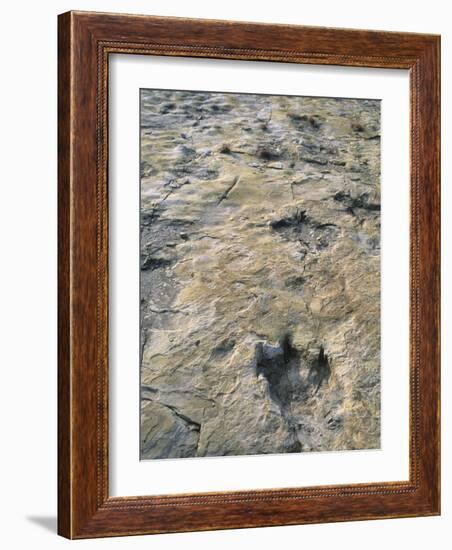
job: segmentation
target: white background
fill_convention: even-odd
[[[169,549],[177,545],[187,548],[236,548],[297,546],[323,548],[371,549],[394,548],[402,544],[412,549],[449,548],[452,531],[452,447],[451,443],[452,415],[451,405],[452,377],[447,358],[452,355],[450,339],[452,304],[450,285],[444,284],[443,292],[443,517],[230,531],[72,542],[55,536],[56,494],[56,82],[56,14],[71,9],[81,9],[199,17],[437,33],[442,33],[443,129],[443,182],[450,181],[452,164],[445,152],[452,150],[450,88],[452,73],[452,20],[447,1],[368,2],[347,0],[307,2],[230,0],[226,2],[160,0],[148,1],[75,1],[6,2],[2,7],[1,29],[2,75],[0,90],[1,179],[0,224],[1,254],[0,317],[2,381],[0,385],[1,453],[0,485],[2,529],[1,536],[2,546],[9,549],[29,547],[60,548],[75,545],[91,548],[116,547]],[[443,183],[443,282],[451,278],[452,189]]]
[[[110,412],[110,493],[114,496],[221,491],[408,480],[408,467],[409,311],[409,83],[408,72],[403,70],[328,67],[239,61],[114,55],[110,62],[110,139],[109,191],[110,211]],[[381,449],[376,450],[251,456],[139,461],[139,336],[139,181],[137,170],[139,163],[139,89],[145,87],[177,88],[182,86],[192,90],[326,96],[332,92],[340,97],[381,99],[381,176],[382,216],[381,247],[382,289],[381,373],[382,383]]]

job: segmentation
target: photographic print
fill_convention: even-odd
[[[380,100],[144,89],[140,90],[140,256],[141,396],[140,459],[157,459],[380,449]]]

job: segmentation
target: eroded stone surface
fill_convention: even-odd
[[[147,458],[229,455],[378,448],[380,443],[380,182],[380,110],[379,101],[144,90],[142,94],[141,161],[141,305],[142,351],[141,380],[142,399],[141,456]]]

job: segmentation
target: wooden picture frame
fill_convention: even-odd
[[[436,515],[440,513],[440,363],[439,354],[440,276],[440,123],[440,38],[434,35],[231,22],[83,12],[69,12],[59,16],[58,67],[58,208],[59,212],[58,275],[59,310],[58,321],[58,533],[69,538],[80,538],[389,518]],[[113,53],[196,57],[405,69],[410,73],[411,126],[410,239],[410,481],[214,493],[135,497],[109,497],[108,483],[108,60]]]

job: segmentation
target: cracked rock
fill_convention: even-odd
[[[141,459],[154,459],[368,449],[380,448],[380,105],[376,100],[232,94],[162,90],[141,90]]]

